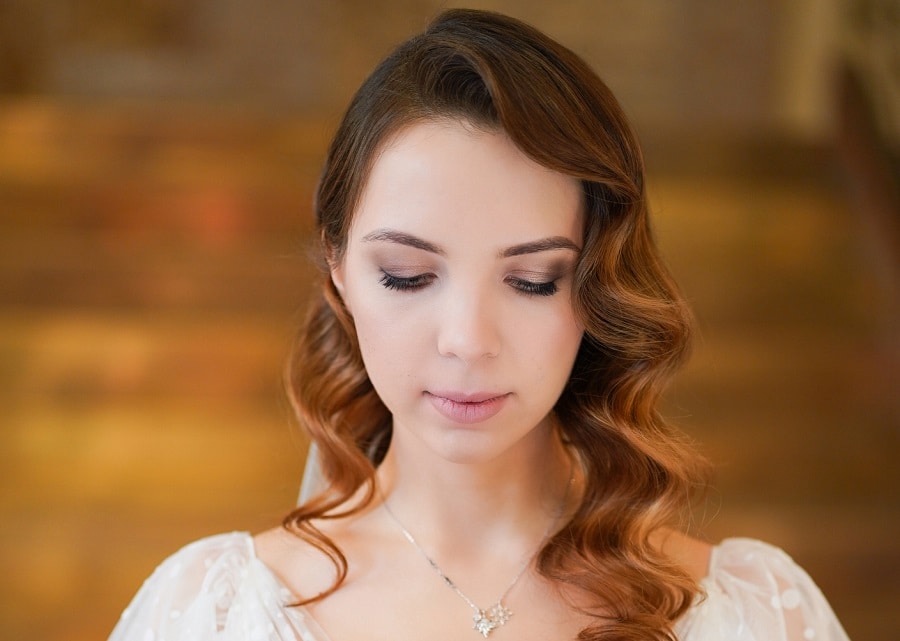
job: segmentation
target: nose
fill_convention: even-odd
[[[450,293],[445,303],[438,311],[438,332],[437,345],[439,353],[443,356],[456,358],[468,364],[472,364],[484,358],[492,358],[499,355],[501,346],[500,321],[496,304],[486,292],[467,292]]]

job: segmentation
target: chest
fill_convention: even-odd
[[[308,611],[327,636],[323,641],[461,641],[478,641],[486,638],[492,641],[539,641],[575,639],[580,631],[590,623],[589,619],[575,610],[551,587],[539,577],[525,576],[502,601],[505,613],[490,612],[500,595],[478,585],[467,586],[472,595],[467,597],[483,612],[479,613],[466,600],[434,574],[414,572],[399,573],[400,580],[349,581],[337,592],[326,599],[308,606]]]

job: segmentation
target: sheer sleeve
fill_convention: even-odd
[[[808,574],[780,549],[752,539],[728,539],[714,549],[709,575],[702,581],[707,596],[692,609],[677,628],[680,641],[850,641],[825,598]]]
[[[190,544],[163,562],[145,582],[122,615],[108,641],[238,641],[278,641],[298,638],[281,606],[288,595],[280,593],[277,586],[252,563],[254,556],[251,537],[245,533],[233,533],[215,536]]]

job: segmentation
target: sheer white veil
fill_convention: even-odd
[[[318,449],[315,443],[311,443],[308,450],[298,498],[298,505],[304,503],[313,495],[320,490],[323,481],[321,471],[318,454]]]

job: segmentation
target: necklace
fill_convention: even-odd
[[[548,526],[534,552],[526,558],[519,570],[502,594],[493,605],[485,609],[479,607],[445,574],[434,560],[423,549],[390,508],[385,499],[382,504],[386,512],[399,528],[404,536],[419,552],[447,586],[453,590],[474,611],[473,622],[473,629],[486,638],[497,628],[507,623],[512,615],[512,611],[504,605],[503,601],[517,584],[549,536],[552,529],[561,516],[567,502],[569,491],[573,480],[571,477],[556,515]]]

